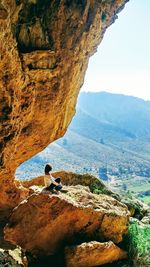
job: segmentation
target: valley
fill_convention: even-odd
[[[17,171],[17,175],[20,179],[31,178],[43,174],[44,167],[45,163],[49,162],[53,165],[53,170],[56,171],[61,169],[78,173],[90,173],[103,180],[108,185],[115,190],[122,190],[134,192],[143,200],[148,204],[150,201],[150,143],[149,139],[150,133],[150,102],[133,97],[111,94],[103,92],[101,93],[81,93],[78,100],[77,110],[76,114],[71,123],[67,132],[64,137],[51,144],[44,150],[28,161],[21,165]]]

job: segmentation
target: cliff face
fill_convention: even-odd
[[[16,168],[23,162],[42,150],[51,142],[60,137],[64,134],[75,112],[75,106],[78,93],[83,81],[89,58],[95,51],[103,36],[106,29],[116,18],[116,13],[122,9],[127,0],[100,1],[94,0],[44,0],[2,0],[0,3],[0,53],[1,58],[0,63],[0,118],[1,122],[0,135],[0,165],[1,169],[0,174],[0,209],[12,207],[16,205],[26,192],[18,189],[14,182],[14,176]]]

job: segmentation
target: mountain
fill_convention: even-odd
[[[120,128],[116,125],[109,122],[107,122],[101,121],[89,114],[85,111],[82,110],[82,108],[78,108],[76,115],[73,120],[70,126],[71,130],[89,138],[98,142],[101,142],[103,138],[108,142],[114,142],[118,141],[127,140],[129,141],[135,139],[136,137],[135,135],[125,129]]]
[[[78,107],[81,107],[83,111],[95,118],[99,121],[111,124],[116,126],[129,132],[137,137],[150,140],[150,101],[145,101],[136,97],[122,95],[120,94],[112,94],[104,92],[96,93],[92,93],[81,93],[78,100]]]
[[[33,177],[43,173],[44,166],[46,162],[50,162],[54,166],[54,170],[58,170],[63,169],[79,173],[89,172],[106,181],[113,187],[128,189],[139,193],[143,198],[144,194],[148,203],[150,201],[149,197],[150,183],[150,102],[134,97],[100,92],[102,93],[82,93],[79,95],[76,115],[73,119],[65,136],[47,147],[47,148],[30,160],[24,163],[17,171],[17,176],[21,178],[30,178],[32,173]]]

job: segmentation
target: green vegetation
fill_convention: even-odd
[[[144,196],[139,198],[142,200],[145,204],[146,204],[150,205],[150,196]]]
[[[133,258],[134,260],[134,266],[142,267],[146,267],[150,266],[150,226],[148,225],[138,225],[137,221],[129,224],[128,235],[129,241],[128,239],[129,249],[129,253],[132,261]]]
[[[105,187],[101,187],[99,186],[95,183],[92,184],[90,189],[92,190],[90,191],[96,194],[106,194],[107,191]]]
[[[145,184],[137,186],[135,185],[136,186],[131,186],[130,189],[130,191],[136,192],[140,192],[145,191],[148,189],[148,185],[150,188],[150,186],[147,181],[147,184],[145,180]]]
[[[107,13],[103,11],[101,16],[102,22],[105,22],[107,18]]]

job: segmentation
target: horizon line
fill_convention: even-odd
[[[148,99],[149,98],[140,97],[136,95],[132,95],[124,93],[119,93],[106,91],[104,90],[98,91],[94,91],[90,90],[92,91],[87,90],[89,91],[83,90],[81,89],[80,93],[78,94],[85,93],[91,93],[95,94],[98,93],[96,94],[101,93],[105,93],[115,95],[119,95],[127,97],[131,97],[143,100],[147,102],[150,102],[150,98]]]

